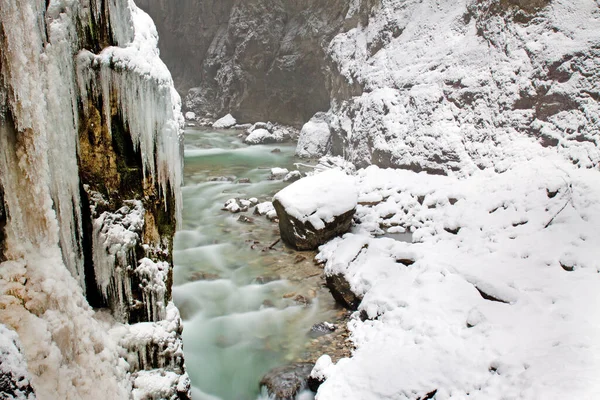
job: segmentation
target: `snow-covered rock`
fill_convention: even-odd
[[[296,150],[296,154],[301,157],[320,157],[326,155],[331,149],[331,133],[326,113],[317,113],[307,123],[303,125]]]
[[[293,182],[298,180],[302,178],[302,174],[300,171],[296,170],[292,171],[291,170],[288,174],[287,173],[283,179],[284,182]]]
[[[355,187],[354,178],[337,169],[332,169],[300,180],[293,183],[276,194],[273,199],[273,205],[277,212],[282,239],[289,244],[298,249],[313,249],[335,236],[346,232],[350,227],[357,204],[358,194]]]
[[[231,114],[228,114],[214,122],[212,125],[213,128],[221,129],[225,129],[230,128],[236,125],[237,121],[236,120]]]
[[[185,113],[185,119],[189,121],[195,121],[196,119],[196,114],[194,112],[190,111],[189,111]]]
[[[272,168],[271,169],[270,179],[275,180],[283,179],[289,172],[289,170],[285,168],[276,167]]]

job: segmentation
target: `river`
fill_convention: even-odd
[[[273,245],[279,237],[276,224],[252,213],[254,207],[244,214],[254,220],[251,224],[238,221],[240,215],[220,210],[228,199],[257,197],[261,202],[269,199],[286,184],[279,180],[269,180],[271,167],[294,169],[294,144],[246,146],[238,137],[239,131],[215,131],[190,127],[186,131],[183,200],[183,226],[174,238],[174,281],[173,298],[180,310],[184,321],[183,341],[187,368],[192,382],[194,399],[255,400],[259,393],[258,383],[263,375],[273,367],[293,361],[307,358],[308,332],[313,324],[335,318],[335,306],[329,292],[320,285],[320,268],[312,263],[314,253],[292,251],[279,242]],[[209,181],[218,177],[235,177],[234,181]],[[250,183],[237,183],[242,178],[250,179]]]

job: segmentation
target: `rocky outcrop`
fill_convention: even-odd
[[[149,17],[129,1],[37,2],[33,0],[19,3],[0,1],[0,274],[0,320],[20,336],[23,353],[31,372],[31,384],[40,398],[129,398],[132,390],[152,390],[152,379],[136,379],[142,370],[145,377],[172,376],[174,385],[164,388],[165,397],[189,398],[189,382],[183,362],[180,316],[171,301],[173,237],[180,208],[182,118],[179,99],[168,71],[158,56],[156,31]]]
[[[181,94],[191,88],[185,99],[185,106],[199,115],[217,117],[232,113],[239,121],[246,122],[269,120],[291,125],[300,125],[308,120],[315,112],[328,110],[330,104],[328,63],[325,54],[326,47],[330,40],[349,23],[346,17],[351,4],[341,0],[313,0],[293,1],[261,0],[237,0],[219,1],[211,0],[179,2],[140,0],[138,4],[156,20],[161,40],[161,52],[173,73]]]
[[[593,14],[598,12],[598,6],[591,0],[572,8],[569,2],[538,0],[484,0],[480,1],[406,3],[389,1],[371,4],[366,22],[362,9],[355,28],[338,35],[329,43],[327,54],[332,64],[332,106],[327,116],[319,119],[327,122],[331,135],[325,143],[328,153],[343,156],[359,167],[375,164],[384,167],[396,167],[438,174],[461,170],[468,172],[488,167],[504,170],[506,158],[519,152],[526,142],[538,142],[540,146],[554,148],[577,165],[587,168],[599,166],[600,158],[597,126],[600,116],[599,97],[597,92],[600,44],[592,32],[600,30],[600,24]],[[323,146],[309,146],[314,140],[314,129],[305,129],[300,138],[299,155],[310,156],[321,155]],[[512,146],[500,145],[517,141],[521,144]]]
[[[281,237],[289,245],[299,250],[312,250],[325,243],[332,238],[348,231],[352,223],[357,204],[358,195],[355,189],[353,179],[340,170],[334,169],[298,180],[276,194],[273,199],[273,205],[277,213]]]

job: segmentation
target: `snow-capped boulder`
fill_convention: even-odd
[[[185,113],[185,119],[189,121],[194,121],[196,118],[196,114],[193,112],[190,111]]]
[[[221,118],[213,123],[213,128],[221,129],[225,129],[233,127],[237,122],[236,120],[231,114],[227,114],[227,115]]]
[[[326,113],[317,113],[304,125],[301,131],[296,151],[296,154],[301,157],[320,157],[325,155],[328,151],[330,147],[331,135],[330,127],[326,119]]]
[[[352,224],[352,219],[357,205],[358,195],[355,185],[354,178],[337,169],[332,169],[297,181],[279,192],[274,196],[273,203],[279,219],[279,225],[282,239],[290,245],[300,250],[314,249],[333,237],[347,232]]]
[[[276,180],[283,179],[290,172],[286,168],[282,168],[276,167],[271,169],[271,174],[270,179],[272,180]]]
[[[245,139],[244,142],[247,144],[265,144],[274,143],[278,142],[277,138],[270,132],[266,129],[261,128],[253,130]]]
[[[302,174],[300,171],[294,170],[285,175],[284,180],[283,178],[284,182],[294,182],[302,178]]]

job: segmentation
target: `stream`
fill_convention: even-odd
[[[335,319],[336,308],[329,292],[319,284],[321,268],[312,263],[315,252],[296,252],[279,242],[278,225],[263,216],[253,215],[254,206],[243,214],[252,219],[252,224],[238,221],[240,215],[220,210],[229,198],[258,198],[260,202],[267,201],[286,184],[279,180],[269,180],[271,167],[293,168],[295,144],[246,146],[237,136],[241,131],[215,131],[204,128],[186,128],[183,200],[183,225],[174,238],[174,277],[173,300],[180,310],[184,325],[183,337],[186,363],[193,387],[193,399],[198,400],[255,400],[259,394],[259,382],[263,375],[274,367],[298,360],[310,359],[306,345],[311,340],[307,334],[314,323]],[[209,181],[219,177],[235,177],[234,181]],[[237,183],[241,178],[248,178],[251,183]]]

